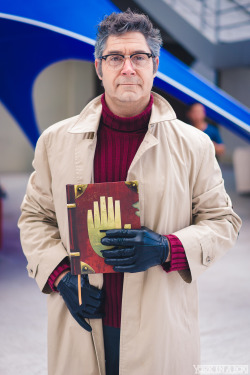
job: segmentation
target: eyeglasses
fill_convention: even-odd
[[[152,54],[148,53],[135,53],[130,55],[112,54],[105,55],[100,57],[101,60],[105,60],[109,69],[113,70],[117,70],[122,68],[125,62],[125,58],[129,58],[133,67],[137,69],[141,69],[146,68],[149,64],[151,56],[152,58],[156,57]]]

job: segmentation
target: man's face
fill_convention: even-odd
[[[128,106],[133,103],[148,102],[153,83],[154,74],[153,73],[153,62],[151,57],[148,65],[142,69],[138,69],[133,66],[129,58],[126,58],[123,67],[117,70],[113,70],[109,68],[106,61],[102,60],[102,77],[98,72],[98,65],[101,62],[97,59],[95,63],[97,73],[99,77],[103,82],[105,93],[106,103],[112,101],[112,104],[119,105],[128,103]],[[108,37],[103,55],[115,53],[125,55],[130,55],[134,53],[140,53],[142,52],[151,53],[144,36],[139,32],[129,32],[120,36],[110,36]],[[158,56],[155,61],[158,68]]]

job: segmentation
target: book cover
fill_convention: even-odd
[[[105,236],[105,232],[100,232],[100,230],[104,230],[120,228],[135,229],[140,228],[140,221],[138,183],[137,181],[116,182],[100,183],[80,185],[66,185],[70,246],[70,251],[71,273],[75,275],[95,273],[114,273],[113,267],[105,264],[101,251],[112,248],[101,244],[101,238]]]

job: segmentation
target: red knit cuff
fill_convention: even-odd
[[[61,262],[55,269],[50,276],[48,280],[48,283],[53,292],[57,291],[56,286],[55,288],[54,283],[57,278],[62,272],[66,270],[70,270],[70,267],[69,262],[67,258],[66,258],[61,261]]]
[[[177,236],[171,234],[169,235],[164,236],[167,237],[169,241],[171,250],[171,258],[170,262],[165,262],[162,266],[164,270],[168,273],[173,271],[177,271],[189,269],[189,267],[185,251],[181,242]]]

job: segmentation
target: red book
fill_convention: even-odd
[[[70,243],[71,261],[71,273],[75,275],[94,273],[114,273],[113,267],[105,264],[101,250],[113,248],[101,244],[101,238],[105,237],[105,233],[99,230],[117,229],[115,228],[140,229],[138,181],[123,181],[121,182],[114,182],[100,183],[81,185],[66,185]]]

